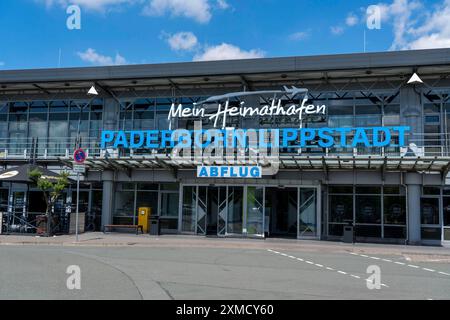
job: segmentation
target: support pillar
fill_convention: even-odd
[[[103,229],[105,225],[112,224],[112,217],[114,193],[114,171],[103,171],[102,174],[103,185],[102,204],[102,214],[101,218],[102,228]]]
[[[408,210],[407,214],[408,220],[407,230],[408,234],[408,244],[412,245],[416,245],[421,244],[421,198],[422,192],[421,188],[422,182],[422,178],[420,174],[412,173],[406,174],[405,182],[407,186]]]

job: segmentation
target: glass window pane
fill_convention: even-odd
[[[381,187],[367,186],[363,186],[365,187],[356,187],[356,191],[355,189],[356,194],[380,194],[381,192]]]
[[[353,187],[351,186],[329,186],[329,193],[332,194],[332,193],[339,194],[353,194]]]
[[[406,237],[406,227],[401,227],[385,226],[384,229],[384,238],[389,239],[405,239]]]
[[[150,216],[151,215],[153,216],[158,215],[158,192],[137,192],[136,207],[137,212],[140,208],[151,208]]]
[[[196,204],[196,193],[195,191],[196,187],[188,186],[183,187],[183,193],[182,216],[182,232],[195,232],[195,228]]]
[[[137,189],[140,190],[151,190],[158,191],[158,184],[152,184],[142,183],[138,183],[137,185]]]
[[[443,216],[444,222],[443,220],[444,226],[450,226],[450,197],[443,197]]]
[[[356,195],[356,223],[368,223],[381,224],[381,196],[364,196]]]
[[[346,222],[346,220],[353,220],[353,195],[329,195],[329,222]]]
[[[310,188],[300,188],[300,212],[299,221],[300,225],[299,236],[313,236],[317,235],[317,208],[316,189]]]
[[[406,197],[402,196],[384,196],[384,222],[387,224],[406,225]]]
[[[263,206],[264,196],[263,198],[264,187],[247,187],[247,224],[246,228],[249,235],[264,235],[263,225],[263,221],[265,216],[263,210]]]
[[[424,240],[441,240],[441,228],[421,228],[421,238]]]
[[[439,199],[437,198],[422,198],[421,201],[421,223],[424,224],[439,224]]]
[[[426,195],[440,195],[440,187],[423,187],[423,194]]]
[[[228,208],[227,233],[232,234],[241,234],[243,225],[243,194],[244,192],[243,187],[234,187],[230,186],[228,189]]]
[[[355,229],[355,233],[357,237],[363,237],[380,238],[381,236],[381,227],[379,226],[371,226],[361,225],[357,225]]]
[[[179,193],[161,193],[161,213],[160,211],[161,216],[174,217],[178,217],[179,201]]]
[[[116,196],[115,209],[113,217],[113,224],[122,225],[131,225],[135,224],[135,219],[134,196],[134,192],[128,191],[120,191],[116,192]]]
[[[329,224],[329,228],[328,233],[330,236],[339,236],[339,237],[343,236],[343,232],[344,224]]]

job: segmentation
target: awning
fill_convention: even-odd
[[[0,172],[0,181],[22,183],[30,183],[34,182],[30,179],[29,174],[32,171],[36,169],[42,172],[42,177],[51,180],[55,181],[59,178],[59,174],[47,169],[43,167],[32,164],[26,164],[17,167],[11,168],[7,170]]]
[[[374,170],[397,171],[420,172],[433,172],[448,173],[450,170],[450,157],[413,157],[391,156],[330,156],[282,155],[273,160],[268,157],[269,161],[279,161],[280,165],[280,169],[290,169],[315,171],[320,170],[331,170],[335,171],[346,170]],[[173,160],[170,156],[163,154],[156,155],[134,156],[111,158],[113,157],[90,157],[84,164],[89,170],[102,170],[106,169],[119,170],[142,169],[167,169],[171,170],[182,169],[194,169],[199,165],[206,164],[200,162],[185,160]],[[222,160],[223,161],[214,161],[206,165],[245,165],[245,163],[235,163]],[[71,167],[72,163],[71,158],[60,158],[60,160]],[[254,165],[257,163],[250,163]]]

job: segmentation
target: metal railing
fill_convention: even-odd
[[[424,134],[408,133],[405,137],[406,145],[411,147],[400,147],[396,146],[382,147],[375,147],[357,146],[354,148],[344,148],[340,147],[324,148],[319,147],[314,140],[310,143],[313,145],[302,148],[292,147],[281,148],[279,154],[296,155],[353,156],[389,156],[450,157],[450,133],[436,134]],[[33,157],[37,159],[47,159],[70,158],[77,144],[76,137],[59,137],[38,139],[29,137],[30,138],[0,138],[0,160],[17,159],[29,159]],[[150,149],[146,148],[136,149],[130,149],[109,147],[101,149],[100,138],[94,137],[82,137],[80,145],[87,153],[89,157],[129,158],[129,157],[162,154],[169,155],[172,150],[171,148],[161,149]]]

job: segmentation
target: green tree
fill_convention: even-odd
[[[43,192],[44,198],[46,203],[47,231],[47,236],[52,236],[52,222],[53,218],[52,211],[54,205],[59,197],[69,184],[68,178],[69,174],[65,172],[60,173],[56,179],[50,179],[43,177],[42,173],[39,169],[35,169],[31,171],[30,170],[29,175],[30,179],[36,184],[37,188]]]

